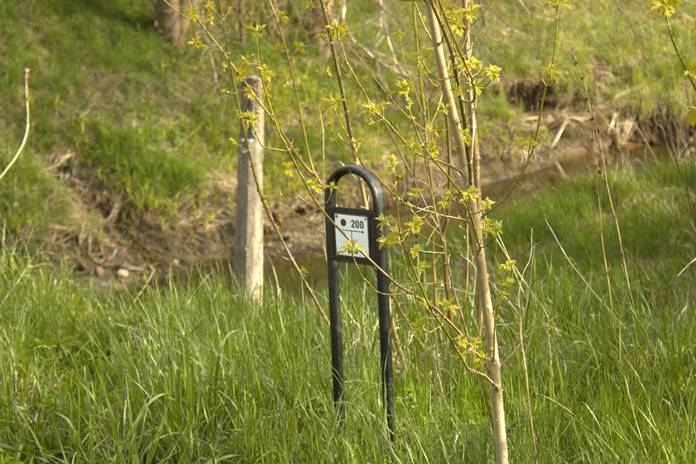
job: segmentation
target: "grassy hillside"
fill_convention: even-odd
[[[7,159],[20,137],[23,123],[22,68],[32,68],[33,122],[30,146],[18,170],[0,188],[0,214],[7,229],[14,232],[45,229],[49,224],[83,220],[64,199],[71,196],[70,187],[45,168],[67,154],[75,154],[61,168],[88,185],[90,191],[102,191],[124,205],[123,222],[147,212],[163,216],[163,222],[171,222],[179,209],[191,216],[220,189],[215,179],[233,177],[236,147],[228,141],[239,133],[233,97],[221,92],[229,85],[214,56],[191,47],[179,51],[166,44],[154,28],[151,6],[146,0],[86,1],[38,0],[31,2],[3,2],[0,6],[0,93],[0,159]],[[649,12],[646,1],[623,5],[609,0],[594,0],[562,13],[556,65],[561,79],[553,88],[552,102],[562,108],[585,107],[576,94],[581,70],[604,111],[619,110],[647,118],[660,114],[669,119],[682,118],[685,106],[680,70],[668,42],[663,21]],[[503,83],[481,103],[483,143],[496,150],[501,139],[519,135],[519,123],[525,104],[534,104],[534,90],[551,55],[554,11],[541,0],[487,3],[478,24],[477,48],[482,59],[503,66]],[[320,111],[326,123],[340,122],[324,105],[328,96],[337,92],[335,81],[326,74],[328,62],[313,39],[308,39],[300,21],[292,20],[286,32],[291,45],[301,100],[309,126],[309,146],[318,158],[325,155],[328,167],[352,160],[349,146],[328,126],[325,136],[318,130]],[[408,68],[414,61],[409,28],[411,3],[401,1],[385,13],[387,29],[380,31],[376,3],[366,0],[349,4],[346,21],[358,42],[386,56],[390,53],[382,32],[391,33],[398,57]],[[260,43],[261,58],[275,74],[274,96],[282,124],[291,136],[301,140],[293,94],[287,85],[288,69],[272,35]],[[387,136],[368,126],[359,89],[348,78],[347,89],[356,132],[366,162],[379,161],[390,148]],[[677,39],[689,60],[693,59],[694,30],[688,26],[696,6],[685,2],[673,22]],[[271,194],[285,186],[282,163],[287,161],[282,153],[269,153],[267,166]],[[362,56],[359,48],[347,43],[349,57],[369,64],[386,86],[393,86],[396,76],[387,68]],[[250,37],[245,46],[235,42],[230,47],[240,63],[252,56],[257,46]],[[264,6],[248,7],[247,23],[272,23]],[[302,15],[302,7],[283,3],[293,15]],[[375,88],[368,88],[378,102],[382,94]],[[40,189],[31,189],[38,177],[42,180]],[[270,146],[276,142],[270,133]]]
[[[650,10],[650,1],[619,2],[612,0],[592,0],[583,2],[571,1],[572,9],[562,9],[558,40],[557,70],[560,74],[560,82],[555,86],[560,104],[571,106],[573,93],[580,87],[580,74],[586,79],[594,97],[607,111],[616,110],[634,114],[644,118],[651,117],[684,118],[686,109],[680,64],[671,47],[664,18]],[[537,78],[550,59],[553,45],[553,9],[548,7],[549,1],[526,1],[522,2],[495,1],[485,5],[482,29],[484,37],[479,43],[485,55],[494,57],[513,79]],[[672,21],[678,45],[689,61],[696,59],[696,33],[691,25],[696,17],[696,4],[683,1]],[[526,11],[519,6],[523,3],[527,6]]]
[[[213,156],[225,157],[226,128],[217,122],[224,114],[225,100],[217,98],[199,70],[205,63],[202,58],[177,52],[164,43],[154,28],[148,3],[133,1],[105,2],[40,1],[31,3],[5,2],[0,6],[0,29],[5,39],[0,47],[3,64],[0,68],[0,98],[3,102],[1,139],[4,147],[12,147],[23,126],[21,71],[25,66],[32,69],[32,131],[28,152],[20,164],[44,166],[67,153],[76,154],[69,162],[88,169],[81,176],[96,181],[95,189],[102,188],[133,203],[134,211],[157,208],[166,198],[174,209],[177,200],[188,192],[202,190],[207,171],[212,169]],[[13,174],[14,182],[27,187],[19,189],[3,184],[3,216],[11,230],[30,228],[65,219],[67,205],[44,206],[51,197],[39,196],[21,201],[31,179],[23,179],[24,168]],[[60,197],[66,188],[44,169],[45,189]],[[12,218],[18,208],[37,218],[32,222]],[[41,214],[41,208],[48,209],[48,215]],[[204,92],[195,91],[202,85]]]
[[[348,419],[342,434],[336,430],[331,400],[328,329],[309,302],[300,297],[276,300],[269,289],[265,307],[254,307],[233,293],[219,273],[147,289],[144,293],[98,291],[23,255],[5,249],[0,257],[3,318],[0,327],[0,461],[5,462],[422,462],[491,462],[491,443],[485,387],[463,369],[447,344],[431,329],[436,324],[420,307],[402,306],[410,321],[395,313],[403,354],[397,357],[397,442],[388,444],[379,404],[378,348],[371,292],[360,284],[344,292]],[[696,407],[695,267],[677,275],[694,254],[694,218],[685,213],[692,202],[683,189],[685,179],[693,185],[695,169],[661,162],[636,173],[621,173],[612,177],[631,273],[633,301],[623,280],[610,225],[605,226],[613,297],[605,285],[596,225],[601,220],[594,205],[594,179],[588,177],[534,196],[497,212],[505,224],[504,238],[521,268],[529,251],[530,228],[537,251],[525,274],[526,284],[514,288],[498,313],[512,461],[517,462],[689,462],[696,453],[692,413]],[[549,231],[551,226],[581,275],[572,270]],[[529,404],[527,399],[521,347],[525,349],[529,378]],[[537,440],[535,457],[529,411]]]

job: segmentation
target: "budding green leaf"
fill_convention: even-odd
[[[500,75],[502,68],[494,64],[490,64],[484,68],[484,73],[487,79],[491,82],[500,82]]]
[[[667,18],[671,17],[675,14],[677,7],[681,2],[683,0],[651,0],[651,5],[650,9],[657,12]]]
[[[419,244],[415,244],[411,247],[410,251],[410,255],[412,259],[416,259],[419,254],[421,250],[421,246]]]
[[[424,222],[423,219],[416,215],[414,215],[412,221],[409,221],[404,224],[408,232],[412,234],[418,234],[421,230]]]
[[[469,186],[465,191],[461,192],[460,203],[464,203],[477,200],[480,194],[480,191],[477,187]]]
[[[266,24],[253,24],[246,27],[248,31],[252,33],[252,34],[256,39],[260,39],[263,35],[267,26]]]
[[[689,107],[688,116],[688,121],[691,126],[696,126],[696,106],[693,105]]]
[[[551,85],[560,82],[560,73],[556,67],[554,63],[550,63],[544,71],[543,79],[546,84],[550,86]]]
[[[311,190],[317,193],[320,193],[323,189],[321,184],[312,179],[308,179],[306,182],[306,186]]]
[[[344,254],[357,255],[362,254],[366,254],[366,250],[364,250],[362,246],[355,240],[347,240],[344,244],[339,250],[339,253]]]
[[[502,222],[498,220],[495,220],[487,217],[482,220],[482,226],[483,232],[490,235],[497,236],[502,233]]]
[[[569,0],[547,0],[547,4],[552,7],[557,8],[563,8],[572,9],[573,5],[571,1]]]
[[[333,40],[340,40],[348,31],[347,26],[343,23],[339,23],[334,20],[331,24],[326,26],[327,31],[328,29],[329,37]]]

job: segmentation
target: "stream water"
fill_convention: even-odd
[[[530,168],[517,179],[507,178],[488,183],[483,188],[484,195],[496,200],[506,197],[514,185],[514,189],[507,201],[515,201],[542,188],[559,184],[574,176],[582,175],[591,172],[595,164],[585,151],[582,155],[568,156],[538,168]],[[321,289],[326,287],[326,260],[324,252],[323,222],[314,221],[310,229],[314,229],[307,238],[313,243],[295,252],[295,259],[305,274],[307,280],[313,288]],[[273,253],[266,257],[265,268],[265,285],[278,291],[296,294],[303,291],[301,280],[293,264],[283,253]],[[605,160],[611,169],[619,167],[638,167],[654,157],[665,157],[669,155],[666,149],[654,149],[631,152],[620,160],[614,159]],[[222,272],[230,276],[231,263],[230,259],[226,259],[203,265],[197,269],[205,273],[212,272]],[[353,264],[341,264],[341,273],[359,281],[359,273],[351,269]],[[390,257],[392,260],[400,258],[392,253]],[[373,272],[365,267],[362,273]]]

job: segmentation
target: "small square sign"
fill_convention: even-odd
[[[339,256],[358,258],[366,258],[370,256],[369,218],[367,215],[336,213],[334,215],[334,221],[336,225],[335,233],[336,253]]]

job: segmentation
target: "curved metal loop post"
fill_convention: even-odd
[[[352,212],[360,215],[368,220],[369,240],[369,254],[376,267],[380,344],[380,358],[383,402],[386,408],[388,429],[390,438],[394,438],[394,390],[392,369],[391,336],[391,321],[389,303],[388,256],[385,248],[379,248],[377,239],[386,232],[375,224],[376,218],[384,213],[384,196],[382,186],[378,178],[364,167],[355,165],[346,165],[333,172],[326,181],[325,196],[328,279],[332,358],[333,397],[337,409],[339,424],[343,424],[345,417],[345,409],[343,401],[344,385],[342,343],[340,309],[340,290],[338,270],[338,260],[352,261],[358,264],[374,264],[368,260],[354,256],[349,259],[338,255],[336,247],[336,225],[334,219],[335,211]],[[369,187],[372,199],[372,208],[368,210],[336,208],[336,196],[340,179],[351,173],[361,178]]]
[[[325,206],[327,210],[336,207],[336,189],[331,187],[332,185],[336,187],[341,178],[349,174],[355,175],[361,178],[368,186],[370,190],[373,204],[372,210],[380,214],[384,212],[384,195],[381,183],[375,175],[364,167],[357,165],[346,165],[334,171],[329,177],[326,182],[327,187],[325,190]]]

